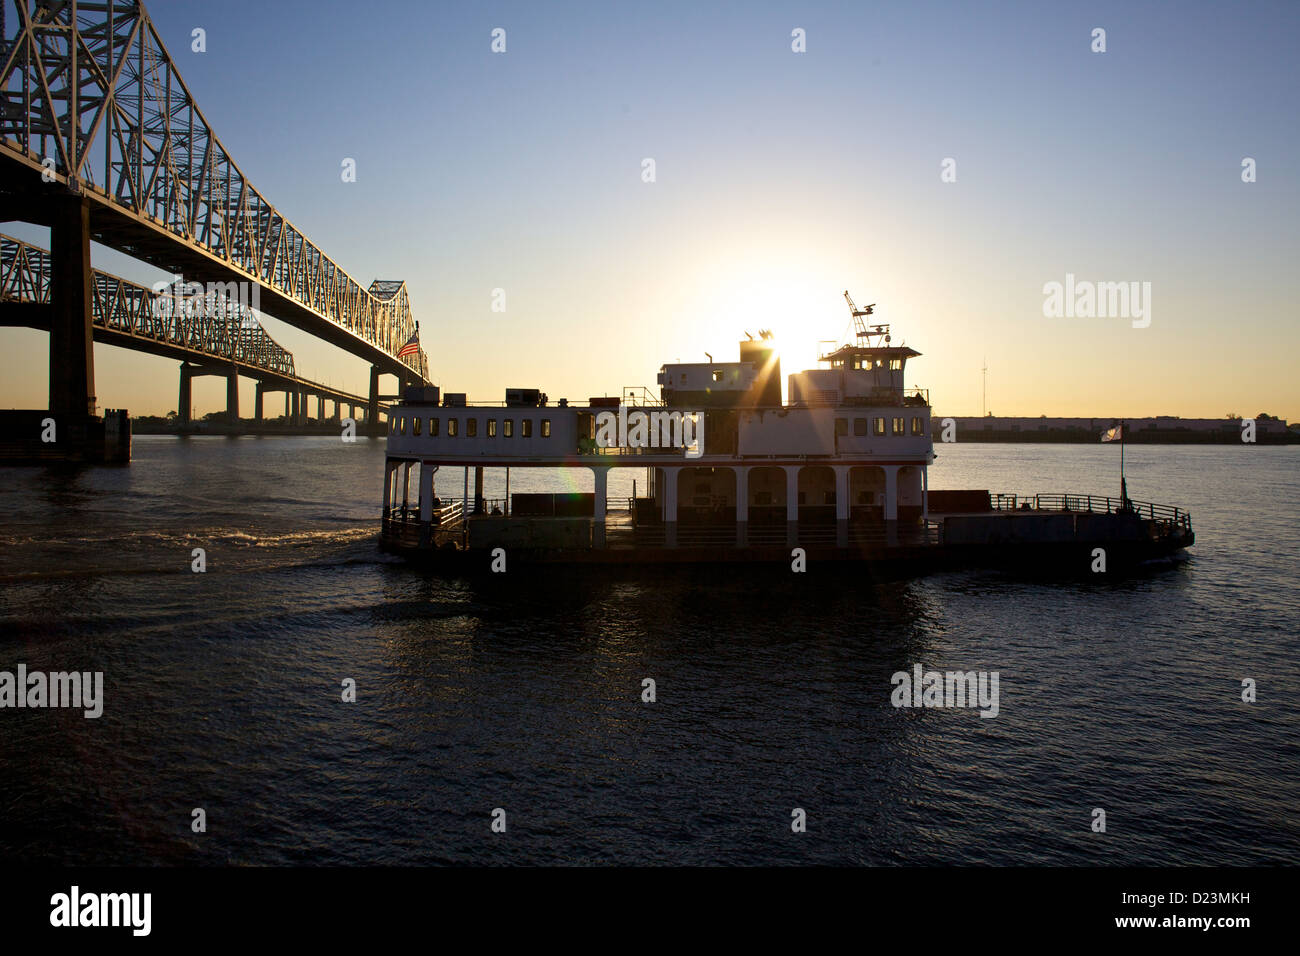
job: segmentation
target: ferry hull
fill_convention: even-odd
[[[1097,549],[1103,549],[1105,574],[1127,573],[1144,564],[1176,557],[1195,542],[1191,532],[1149,540],[1110,540],[947,545],[941,544],[871,547],[800,546],[805,567],[832,565],[844,569],[860,568],[876,575],[905,576],[968,568],[991,568],[1069,576],[1087,576],[1099,574]],[[790,572],[796,560],[792,548],[781,546],[758,547],[702,547],[603,549],[512,549],[504,552],[507,572],[522,567],[549,565],[631,569],[641,567],[759,565]],[[413,547],[388,540],[385,549],[431,569],[454,574],[492,574],[497,555],[490,549],[461,549],[448,543],[440,547]]]

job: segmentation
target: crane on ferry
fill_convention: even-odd
[[[860,340],[866,339],[865,345],[869,346],[881,344],[871,342],[871,336],[880,337],[885,345],[891,341],[888,324],[876,324],[869,327],[863,320],[865,316],[869,316],[873,314],[875,303],[859,308],[854,302],[849,292],[845,290],[843,294],[848,304],[856,330],[856,337]]]

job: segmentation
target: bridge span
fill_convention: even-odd
[[[259,309],[372,363],[366,417],[378,423],[380,374],[396,375],[399,387],[428,381],[426,354],[399,354],[417,330],[404,282],[383,279],[363,287],[305,236],[249,182],[206,121],[143,6],[135,0],[88,2],[9,1],[0,6],[0,221],[25,221],[50,228],[50,295],[46,309],[50,336],[50,410],[55,417],[71,421],[70,436],[97,413],[93,363],[95,277],[90,264],[91,239],[190,281],[250,284],[258,289]]]
[[[93,341],[181,360],[178,414],[182,425],[190,423],[192,378],[204,375],[224,376],[227,382],[226,421],[233,424],[240,420],[238,378],[239,374],[257,381],[254,420],[263,420],[265,393],[285,393],[285,418],[292,424],[306,424],[309,397],[318,399],[318,418],[325,419],[325,401],[334,402],[333,418],[340,419],[342,406],[349,406],[349,417],[362,424],[368,404],[368,397],[354,394],[297,375],[292,354],[267,333],[251,310],[212,288],[200,296],[183,294],[183,290],[157,291],[99,270],[92,270],[92,310]],[[0,233],[0,326],[19,326],[50,330],[52,260],[45,249]]]

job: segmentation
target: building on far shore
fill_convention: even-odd
[[[936,411],[931,420],[934,440],[941,442],[945,425],[949,420],[955,423],[955,440],[985,442],[1098,442],[1103,431],[1119,423],[1119,418],[998,417],[991,415],[980,417],[946,417]],[[1244,418],[1198,419],[1171,416],[1122,419],[1126,425],[1125,440],[1131,443],[1240,443],[1243,439]],[[1300,425],[1290,426],[1282,419],[1262,414],[1254,419],[1256,443],[1300,443]]]

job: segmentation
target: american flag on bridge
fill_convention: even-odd
[[[410,355],[417,355],[420,350],[418,324],[410,337],[397,353],[397,358],[403,358]]]

